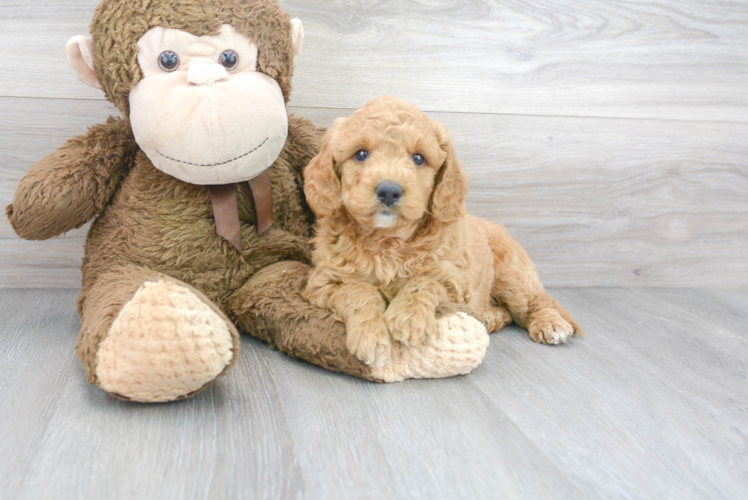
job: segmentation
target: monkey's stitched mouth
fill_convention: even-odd
[[[269,136],[259,145],[253,149],[248,152],[237,157],[233,159],[218,163],[212,164],[200,164],[184,161],[165,155],[159,151],[156,153],[167,159],[181,163],[193,166],[204,167],[212,167],[224,165],[238,160],[247,156],[251,154],[261,148],[269,139]]]

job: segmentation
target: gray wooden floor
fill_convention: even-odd
[[[561,347],[536,346],[515,326],[493,336],[485,362],[469,376],[435,381],[410,381],[393,385],[379,385],[328,372],[277,353],[252,338],[243,338],[240,361],[228,375],[193,400],[163,405],[142,405],[118,401],[89,386],[72,350],[79,325],[74,309],[75,290],[0,290],[0,499],[234,498],[675,498],[748,499],[748,290],[552,289],[585,328],[588,336]]]

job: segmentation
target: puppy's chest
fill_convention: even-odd
[[[439,255],[430,253],[419,249],[401,247],[399,248],[388,248],[363,254],[363,258],[354,264],[359,280],[366,282],[378,288],[387,300],[392,299],[405,284],[413,278],[425,276],[437,277],[440,273],[440,268],[443,267],[444,261]]]
[[[372,254],[370,257],[370,265],[361,269],[361,275],[366,281],[380,289],[386,297],[390,295],[393,297],[404,284],[409,279],[424,273],[425,263],[423,259],[413,255],[408,255],[405,251],[399,250],[389,250]]]

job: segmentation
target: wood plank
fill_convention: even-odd
[[[564,463],[575,481],[592,482],[597,498],[742,498],[748,485],[748,458],[742,453],[727,471],[714,456],[743,447],[748,421],[745,411],[748,391],[744,368],[748,357],[748,339],[741,318],[748,309],[748,293],[724,292],[742,305],[738,310],[730,310],[712,290],[649,290],[629,289],[571,289],[553,291],[554,296],[571,311],[588,333],[584,339],[551,353],[538,344],[528,347],[519,343],[526,335],[517,329],[510,329],[501,350],[494,350],[493,338],[489,354],[480,368],[492,367],[471,375],[487,396],[515,422],[520,422],[526,434],[558,463]],[[705,301],[720,311],[714,323],[697,313]]]
[[[540,117],[507,117],[451,115],[443,119],[454,132],[455,141],[473,185],[467,203],[472,213],[507,226],[511,234],[527,248],[545,282],[554,286],[630,286],[635,285],[690,286],[736,286],[748,283],[748,257],[744,251],[748,243],[748,144],[743,138],[748,136],[748,127],[733,124]]]
[[[260,342],[244,336],[239,363],[212,387],[189,401],[162,405],[123,403],[88,385],[72,348],[79,325],[73,306],[76,290],[0,290],[0,371],[0,498],[350,498],[353,492],[361,498],[492,498],[499,492],[506,498],[690,498],[728,499],[748,497],[748,458],[743,450],[748,427],[746,363],[748,359],[748,291],[607,289],[551,289],[584,327],[587,335],[561,347],[532,344],[525,332],[513,326],[492,336],[486,360],[471,375],[444,380],[373,384],[326,371],[270,350]]]
[[[43,439],[61,400],[65,398],[64,388],[71,380],[79,380],[85,374],[73,354],[73,347],[80,325],[75,310],[75,290],[47,290],[43,292],[28,290],[0,291],[0,316],[3,320],[0,325],[0,371],[3,375],[0,379],[0,454],[0,497],[11,498],[22,498],[17,494],[10,494],[19,488],[24,476],[33,464],[37,451],[28,445]]]
[[[320,2],[312,0],[283,0],[284,8],[305,23],[306,45],[297,62],[293,105],[308,107],[357,108],[367,100],[387,92],[405,98],[430,111],[578,116],[591,116],[748,121],[748,8],[743,1],[657,0],[649,2],[630,0],[596,2],[551,0],[537,2],[485,0],[453,3],[416,1]],[[103,94],[78,82],[64,59],[64,46],[69,37],[85,33],[97,0],[66,1],[33,0],[0,5],[0,32],[5,49],[0,56],[0,96],[102,99]],[[34,72],[27,70],[32,55]]]
[[[493,221],[504,223],[531,254],[545,283],[551,286],[705,286],[709,285],[736,286],[748,283],[748,176],[748,125],[725,123],[431,113],[452,130],[456,147],[472,185],[468,200],[470,212]],[[49,100],[0,98],[0,104],[6,111],[0,126],[0,205],[8,204],[23,173],[36,161],[70,137],[114,112],[112,107],[101,101]],[[23,242],[14,235],[4,216],[0,220],[0,286],[78,286],[80,262],[85,235],[84,229],[47,242]],[[349,115],[353,110],[292,108],[293,112],[327,126],[336,117]]]

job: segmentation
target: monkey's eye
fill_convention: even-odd
[[[163,52],[159,55],[158,63],[161,69],[167,72],[171,72],[175,70],[179,67],[179,56],[173,51],[168,50]]]
[[[354,157],[356,161],[360,162],[364,162],[368,159],[369,155],[368,151],[364,149],[361,149],[356,153]]]
[[[413,159],[414,163],[418,166],[421,166],[425,164],[425,158],[419,153],[417,153],[413,155]]]
[[[233,69],[237,66],[238,62],[238,56],[235,51],[231,50],[226,50],[220,54],[219,59],[220,64],[229,70]]]

